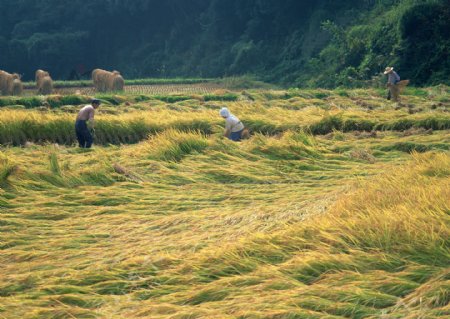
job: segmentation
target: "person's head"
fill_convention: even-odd
[[[394,70],[394,68],[392,67],[386,67],[385,71],[384,72],[385,75],[392,73]]]
[[[91,102],[91,104],[94,108],[95,109],[99,107],[101,103],[99,99],[92,99]]]
[[[226,118],[230,116],[230,114],[229,110],[225,107],[223,107],[219,112],[220,116],[223,116],[221,117]]]

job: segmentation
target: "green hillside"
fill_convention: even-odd
[[[402,77],[411,79],[415,86],[449,83],[450,67],[449,56],[450,38],[449,34],[450,8],[446,0],[254,0],[135,0],[131,1],[81,0],[16,1],[4,0],[0,2],[0,24],[0,69],[21,73],[27,81],[33,79],[35,70],[39,68],[47,70],[57,79],[62,80],[79,75],[88,76],[93,68],[118,69],[126,78],[163,77],[179,77],[214,78],[227,76],[250,75],[263,80],[289,86],[316,87],[359,86],[379,84],[378,74],[388,65],[395,65]]]

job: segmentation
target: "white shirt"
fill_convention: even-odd
[[[225,130],[230,130],[230,132],[238,132],[244,129],[244,126],[240,120],[235,116],[231,114],[226,118],[225,117],[226,124],[225,128],[227,129]]]

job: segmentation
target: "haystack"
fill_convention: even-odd
[[[38,89],[39,94],[46,95],[52,94],[53,90],[53,82],[50,76],[46,76],[42,78],[40,82],[40,86]]]
[[[20,96],[23,92],[23,85],[20,79],[16,78],[15,78],[12,83],[11,94],[12,95],[16,96]]]

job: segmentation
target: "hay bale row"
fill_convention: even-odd
[[[23,85],[20,79],[20,75],[16,73],[11,74],[5,71],[1,70],[0,71],[0,91],[2,95],[21,95],[23,91]]]
[[[124,80],[119,71],[114,71],[110,72],[105,70],[99,69],[94,69],[92,72],[92,78],[95,89],[100,92],[115,91],[123,91],[124,87]]]
[[[124,91],[124,80],[119,71],[113,71],[111,72],[100,69],[95,69],[92,73],[92,77],[95,89],[99,92],[118,91]],[[0,93],[3,95],[21,95],[23,91],[23,85],[20,79],[20,75],[16,73],[11,74],[0,69]],[[53,90],[53,80],[48,72],[40,69],[35,72],[35,79],[38,94],[47,95],[52,94]]]

